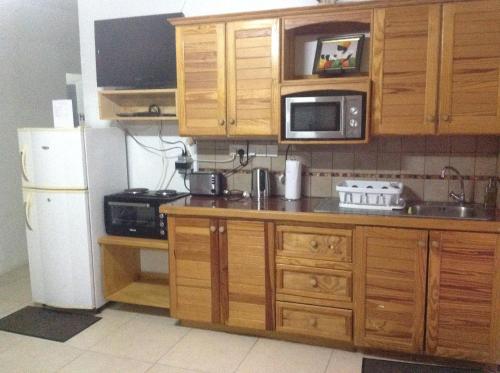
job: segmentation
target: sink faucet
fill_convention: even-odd
[[[446,166],[442,169],[440,177],[443,179],[446,177],[448,171],[452,171],[459,177],[460,183],[461,192],[458,194],[453,191],[449,192],[449,197],[450,197],[456,201],[461,204],[465,204],[464,180],[463,177],[457,169],[451,166]]]

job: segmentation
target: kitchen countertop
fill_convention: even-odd
[[[332,212],[314,212],[315,207],[325,198],[305,198],[295,201],[287,201],[278,196],[259,201],[247,198],[234,198],[199,196],[187,196],[160,206],[160,212],[173,215],[196,216],[208,216],[218,218],[234,218],[317,223],[352,225],[364,225],[409,228],[488,232],[500,233],[500,216],[498,212],[494,220],[484,221],[430,217],[420,217],[408,214],[407,209],[388,211],[379,211],[341,208],[337,206]]]

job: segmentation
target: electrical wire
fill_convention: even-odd
[[[186,179],[188,171],[186,170],[184,174],[184,178],[183,179],[185,188],[190,192],[190,187],[187,186]]]
[[[184,142],[180,140],[172,141],[168,141],[163,139],[162,130],[163,132],[163,121],[160,122],[160,123],[158,136],[161,142],[165,144],[172,145],[178,144],[182,144],[182,145],[184,149],[183,154],[185,157],[188,153],[187,147],[185,143]]]

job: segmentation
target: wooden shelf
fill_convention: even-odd
[[[320,77],[316,75],[312,75],[300,77],[296,79],[291,79],[285,80],[281,83],[281,87],[295,86],[299,85],[304,86],[321,85],[326,84],[334,86],[337,85],[358,84],[359,83],[363,84],[369,82],[370,78],[368,73],[359,73],[355,74],[344,75],[329,77]]]
[[[112,245],[124,247],[135,248],[140,249],[165,250],[169,250],[169,245],[167,240],[151,239],[130,237],[118,236],[113,236],[110,235],[101,237],[98,241],[100,245]]]
[[[144,121],[159,120],[177,120],[177,89],[143,89],[141,90],[102,90],[98,92],[100,119],[107,120]],[[149,108],[153,104],[158,105],[162,114],[170,114],[166,116],[161,115],[152,117],[127,117],[116,115],[120,113],[127,113],[148,112]]]
[[[165,273],[157,273],[141,272],[141,249],[160,251],[168,254],[168,240],[150,239],[116,236],[103,236],[98,241],[101,247],[104,294],[106,300],[164,308],[170,308],[169,277],[167,259],[165,254]]]
[[[106,299],[113,301],[134,304],[150,306],[169,309],[170,307],[170,290],[168,281],[156,280],[140,280],[131,283],[120,290],[107,296]]]

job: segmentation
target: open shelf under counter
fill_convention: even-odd
[[[98,91],[99,107],[100,119],[105,120],[148,121],[155,120],[177,120],[177,89],[174,88],[170,89],[151,89],[129,90],[102,90]],[[154,116],[126,116],[136,113],[141,113],[148,112],[151,105],[157,105],[160,109],[160,115]]]
[[[112,301],[170,309],[170,294],[167,258],[165,256],[165,273],[142,272],[140,250],[153,250],[168,253],[169,246],[167,240],[139,238],[118,236],[103,236],[99,240],[102,252],[102,267],[104,287],[104,295],[107,300]]]
[[[142,305],[170,309],[170,289],[168,280],[154,279],[141,279],[131,283],[123,288],[112,294],[106,296],[107,300],[125,303]]]

